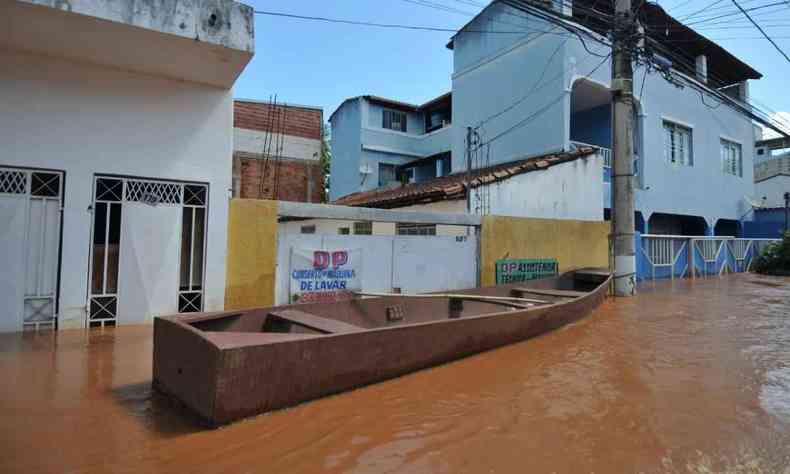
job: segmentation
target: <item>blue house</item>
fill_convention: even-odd
[[[603,12],[605,2],[582,0],[553,2],[498,0],[491,3],[452,37],[447,47],[453,51],[452,91],[424,105],[412,105],[368,95],[346,100],[331,116],[333,157],[331,200],[358,191],[429,179],[474,168],[592,145],[598,147],[605,166],[603,174],[593,179],[604,179],[603,216],[608,219],[611,197],[609,184],[612,135],[611,74],[611,48],[605,34],[609,27],[588,13],[594,8]],[[719,46],[671,17],[658,5],[646,2],[641,10],[649,48],[671,65],[661,73],[635,65],[635,139],[637,231],[651,233],[697,235],[738,235],[742,232],[741,219],[751,210],[755,197],[753,173],[754,131],[748,104],[748,81],[759,79],[762,75]],[[472,149],[486,158],[470,161],[467,144],[468,127],[473,128]],[[547,14],[585,34],[575,35],[545,18]]]
[[[419,182],[450,174],[452,103],[451,93],[446,93],[420,106],[369,95],[346,99],[331,116],[333,161],[331,167],[331,180],[330,199],[334,200],[351,193],[396,185],[405,182]]]

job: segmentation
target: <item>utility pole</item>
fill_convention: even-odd
[[[471,215],[472,206],[471,183],[472,161],[472,135],[473,131],[472,127],[468,126],[466,132],[466,164],[467,168],[466,181],[467,207],[467,213]]]
[[[612,59],[613,126],[612,233],[614,260],[614,288],[616,296],[633,296],[635,292],[636,271],[635,250],[635,215],[633,170],[633,83],[632,48],[636,41],[636,19],[632,9],[631,0],[615,0],[614,35]]]
[[[785,216],[784,233],[787,233],[790,229],[788,226],[789,222],[788,221],[788,212],[790,209],[790,192],[785,192],[783,196],[784,197],[785,205],[784,212]]]

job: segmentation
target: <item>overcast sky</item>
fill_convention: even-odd
[[[256,55],[237,82],[234,93],[237,98],[267,100],[275,93],[280,101],[324,107],[325,120],[345,98],[366,94],[374,94],[414,103],[422,103],[451,89],[452,52],[445,47],[452,33],[394,30],[273,17],[257,14],[255,24]],[[751,94],[761,107],[790,112],[790,65],[737,11],[731,0],[662,0],[661,5],[678,18],[697,13],[686,22],[703,21],[695,28],[762,73],[765,78],[751,83]],[[256,9],[305,15],[376,22],[442,27],[457,29],[471,19],[471,15],[479,11],[481,0],[242,0]],[[751,13],[785,51],[790,55],[790,4],[755,10]],[[775,4],[776,0],[738,0],[745,9]],[[441,4],[454,12],[426,6],[424,3]],[[719,20],[711,18],[728,14]],[[790,124],[790,113],[784,119]]]

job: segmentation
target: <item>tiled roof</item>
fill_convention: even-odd
[[[471,189],[505,180],[515,176],[533,171],[543,170],[555,165],[576,160],[594,154],[596,149],[590,147],[585,147],[572,152],[554,153],[477,169],[472,171],[471,176],[464,172],[417,183],[392,188],[380,189],[350,194],[337,199],[332,204],[363,207],[392,208],[437,201],[461,199],[466,197],[465,181],[470,178],[470,185]]]

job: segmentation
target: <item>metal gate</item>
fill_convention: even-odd
[[[3,267],[0,278],[0,303],[4,307],[0,312],[0,332],[45,328],[55,328],[57,317],[57,280],[60,252],[63,185],[63,173],[59,171],[50,171],[0,167],[0,261]]]
[[[181,312],[197,312],[203,310],[208,186],[203,184],[96,175],[94,182],[94,198],[89,265],[87,313],[86,326],[100,326],[122,322],[143,322],[154,315]]]

